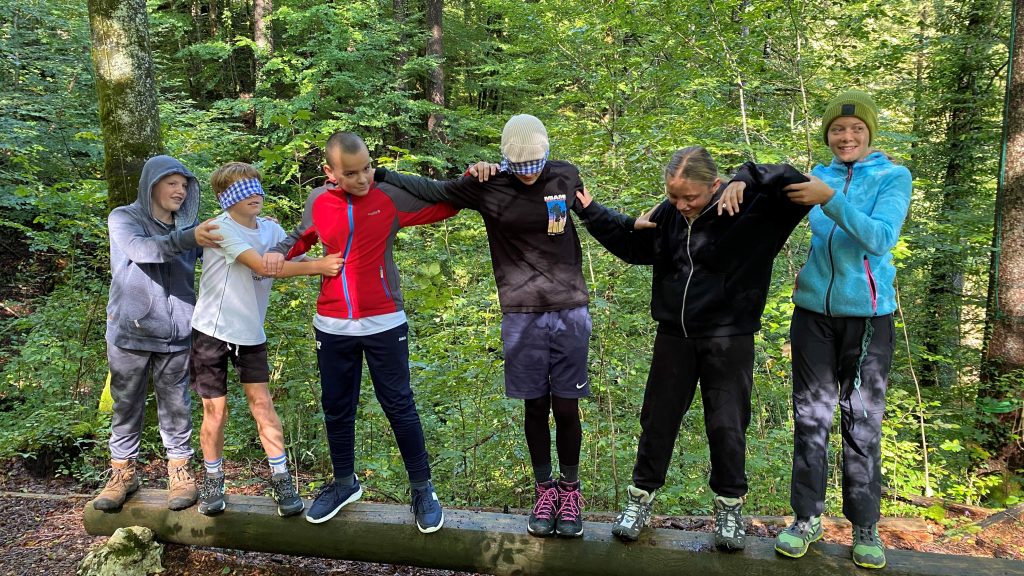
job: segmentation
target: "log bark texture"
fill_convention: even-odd
[[[142,490],[131,496],[119,513],[103,513],[87,505],[84,512],[85,529],[92,535],[109,535],[119,527],[137,525],[151,528],[162,542],[447,569],[498,575],[579,575],[628,574],[637,576],[675,574],[770,576],[864,575],[850,560],[849,546],[816,543],[804,558],[796,561],[775,555],[771,539],[749,538],[746,550],[734,554],[715,551],[712,534],[660,529],[646,529],[636,543],[626,544],[612,538],[609,524],[585,522],[585,536],[577,539],[536,538],[526,534],[524,516],[448,509],[443,530],[433,534],[419,534],[407,506],[360,503],[351,504],[326,524],[313,525],[301,516],[281,518],[276,515],[276,506],[270,498],[229,495],[226,512],[214,517],[203,516],[193,507],[177,513],[166,508],[166,491]],[[889,550],[885,574],[944,576],[1018,576],[1024,572],[1024,563],[1008,560],[964,557]]]

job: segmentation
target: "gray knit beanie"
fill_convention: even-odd
[[[538,160],[544,158],[549,149],[547,132],[542,122],[536,117],[526,114],[520,114],[510,118],[503,128],[501,143],[501,153],[508,161],[517,163]]]

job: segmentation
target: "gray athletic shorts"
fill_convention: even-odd
[[[506,396],[517,399],[534,399],[549,394],[562,398],[578,398],[588,396],[590,391],[587,368],[589,341],[592,325],[587,306],[572,309],[533,313],[507,313],[503,315],[501,328],[505,361],[504,368]]]

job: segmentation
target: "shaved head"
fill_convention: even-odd
[[[366,145],[361,137],[351,132],[340,131],[332,134],[327,141],[326,151],[329,158],[333,153],[340,151],[349,154],[356,154],[363,150],[367,149]]]

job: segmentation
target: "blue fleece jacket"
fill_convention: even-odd
[[[895,273],[891,251],[898,239],[901,227],[907,215],[912,191],[912,178],[908,169],[892,162],[885,154],[875,151],[860,161],[848,165],[834,158],[830,166],[817,165],[811,172],[827,184],[836,192],[830,201],[811,210],[809,218],[812,234],[811,247],[807,262],[798,275],[793,297],[794,303],[801,308],[835,317],[867,317],[893,313],[896,308],[894,283]]]
[[[137,199],[132,204],[115,208],[108,217],[111,269],[112,276],[108,299],[106,341],[121,348],[164,353],[181,351],[190,348],[191,320],[195,303],[195,262],[200,253],[195,237],[201,189],[194,175],[177,160],[169,156],[157,156],[148,160],[142,170]],[[152,216],[152,188],[159,180],[171,174],[182,174],[187,180],[186,200],[174,214],[175,225],[166,225]]]

